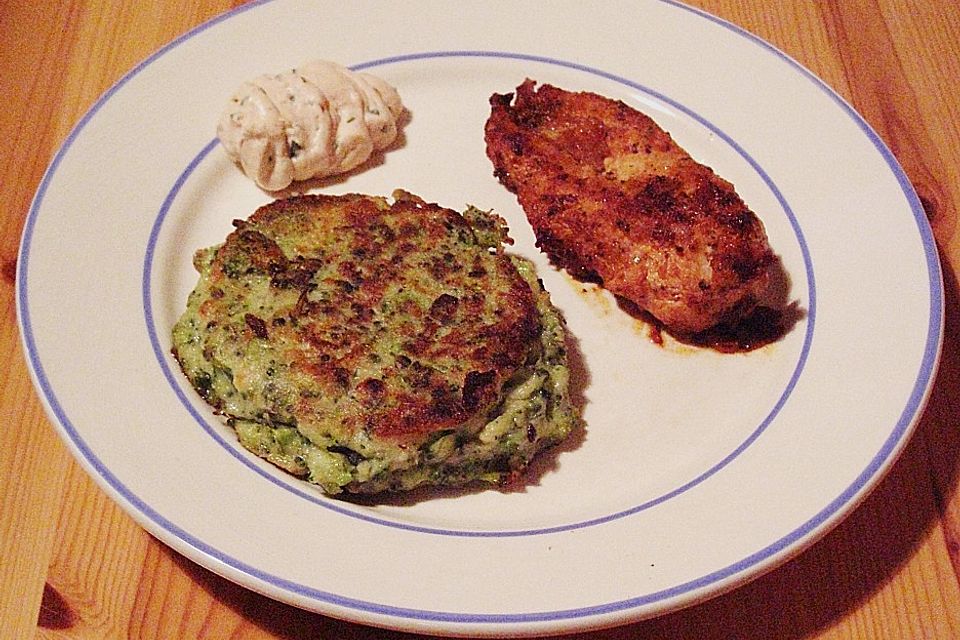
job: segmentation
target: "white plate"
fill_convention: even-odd
[[[726,23],[673,2],[551,3],[520,19],[512,3],[322,4],[278,1],[246,6],[179,38],[130,72],[81,120],[53,161],[28,215],[19,258],[18,301],[25,351],[41,396],[64,440],[99,484],[151,533],[195,562],[261,593],[314,611],[371,624],[432,633],[492,635],[550,633],[622,623],[696,603],[755,577],[807,547],[851,511],[889,468],[913,430],[936,369],[942,330],[941,276],[932,237],[918,200],[890,152],[852,109],[813,76],[772,47]],[[577,389],[585,405],[586,433],[543,462],[534,481],[521,492],[486,491],[370,506],[329,499],[247,454],[186,384],[169,356],[169,332],[194,282],[192,250],[222,240],[234,219],[269,200],[232,166],[214,140],[214,125],[225,99],[243,79],[318,56],[375,72],[397,86],[412,114],[403,145],[363,171],[321,189],[386,194],[399,186],[456,209],[469,202],[507,217],[519,252],[533,258],[579,345],[574,356]],[[543,260],[514,197],[497,183],[484,153],[482,132],[491,93],[510,91],[527,76],[570,89],[593,90],[650,112],[691,153],[729,179],[761,218],[790,278],[790,297],[804,313],[782,340],[754,352],[729,355],[651,341],[644,327],[597,291],[575,283]]]

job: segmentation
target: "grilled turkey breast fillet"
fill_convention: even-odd
[[[491,114],[484,129],[488,155],[500,182],[516,194],[536,234],[538,246],[558,265],[577,277],[601,283],[608,290],[651,314],[668,329],[678,333],[697,333],[719,324],[733,323],[754,308],[768,284],[770,266],[774,259],[762,224],[726,180],[695,160],[649,117],[619,101],[591,93],[569,91],[527,80],[514,93],[491,96]]]

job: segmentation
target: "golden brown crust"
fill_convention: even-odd
[[[692,158],[650,118],[620,102],[590,93],[575,93],[527,80],[513,94],[493,95],[485,134],[488,154],[498,179],[516,194],[536,234],[538,244],[556,264],[577,277],[595,281],[653,315],[668,328],[681,333],[696,333],[721,323],[734,321],[752,309],[768,284],[768,268],[774,259],[761,222],[740,199],[732,185]]]
[[[311,424],[346,434],[362,431],[377,439],[416,444],[433,434],[479,419],[498,401],[502,385],[523,365],[539,339],[540,325],[532,291],[505,254],[477,244],[472,228],[459,213],[412,198],[399,198],[390,205],[383,199],[357,195],[339,196],[310,195],[276,201],[257,210],[247,221],[240,221],[217,252],[211,269],[210,286],[228,291],[226,296],[211,295],[201,310],[204,321],[225,322],[240,315],[234,307],[239,301],[256,298],[241,287],[259,290],[258,307],[247,310],[238,325],[243,345],[255,340],[269,345],[279,371],[295,382],[299,397],[289,411],[302,431],[309,432]]]

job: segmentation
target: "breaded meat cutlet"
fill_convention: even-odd
[[[773,257],[762,223],[738,196],[732,185],[692,158],[649,117],[619,101],[586,92],[571,92],[526,80],[514,93],[491,96],[491,114],[484,129],[488,155],[500,182],[515,193],[534,230],[538,246],[558,265],[578,278],[599,282],[608,290],[653,315],[669,332],[695,334],[719,324],[732,324],[753,309],[767,286]]]
[[[560,441],[578,425],[578,412],[570,401],[563,324],[528,262],[503,252],[507,232],[501,218],[472,208],[463,215],[398,191],[395,201],[363,195],[294,197],[262,206],[246,220],[234,221],[235,228],[221,245],[198,251],[193,261],[201,276],[173,333],[173,353],[193,387],[233,426],[243,446],[288,471],[319,485],[326,493],[369,493],[410,489],[422,485],[460,485],[476,480],[496,482],[516,476],[537,452]]]

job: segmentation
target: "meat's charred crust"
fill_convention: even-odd
[[[750,312],[767,285],[768,270],[774,259],[761,222],[737,195],[732,185],[692,159],[650,118],[622,103],[591,93],[575,93],[527,80],[512,94],[493,94],[485,134],[488,156],[501,183],[516,194],[536,234],[538,245],[555,263],[579,278],[595,281],[658,318],[668,328],[681,333],[695,333]]]

